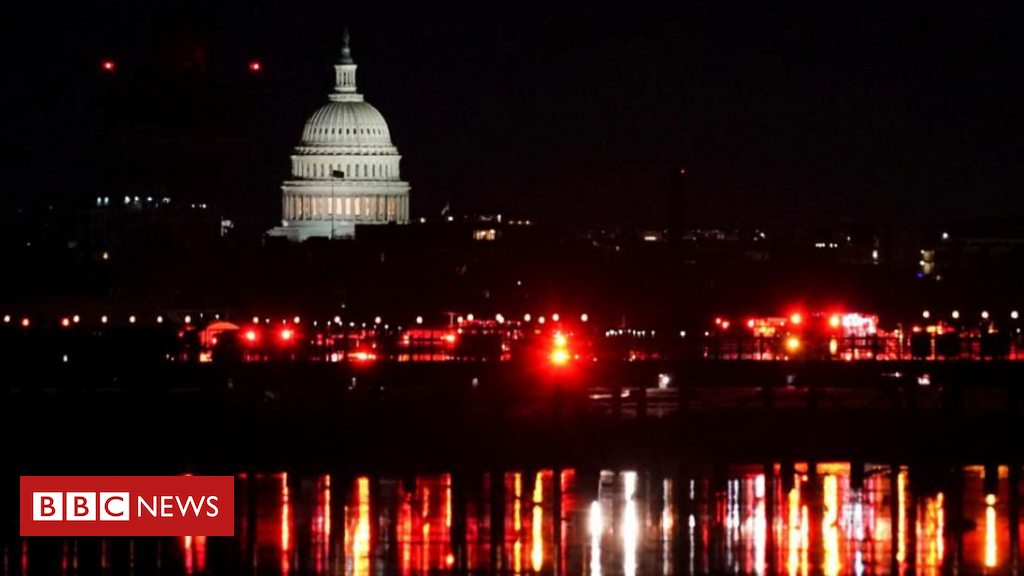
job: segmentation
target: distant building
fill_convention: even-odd
[[[292,178],[282,185],[282,225],[271,230],[269,234],[300,242],[312,237],[333,238],[355,237],[356,225],[397,223],[406,224],[409,220],[409,184],[401,180],[399,166],[401,157],[391,140],[388,125],[379,111],[367,102],[356,88],[356,65],[352,59],[346,30],[340,61],[335,65],[336,83],[328,102],[315,111],[306,123],[301,140],[292,157]]]

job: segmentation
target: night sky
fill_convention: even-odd
[[[297,142],[304,120],[330,91],[343,26],[350,27],[361,90],[388,120],[411,189],[414,215],[435,215],[448,201],[456,211],[521,211],[540,220],[573,225],[664,226],[668,194],[682,193],[690,225],[784,227],[842,219],[885,224],[1023,216],[1024,15],[1009,2],[633,2],[614,5],[517,2],[391,2],[98,0],[70,5],[40,2],[3,8],[8,44],[4,115],[5,206],[92,197],[100,190],[183,190],[218,204],[226,214],[269,223],[278,216],[280,180],[287,176],[289,148]],[[118,62],[113,79],[99,70],[104,57]],[[257,78],[245,70],[254,57],[265,67]],[[206,166],[194,158],[217,158]]]

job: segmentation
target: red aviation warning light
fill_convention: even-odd
[[[258,73],[262,70],[262,66],[260,62],[255,60],[250,62],[248,67],[251,73]]]
[[[116,68],[116,63],[112,60],[108,59],[101,62],[101,68],[104,72],[111,73],[115,72]]]

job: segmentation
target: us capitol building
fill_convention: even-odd
[[[352,59],[347,29],[340,60],[335,66],[335,87],[327,102],[312,114],[305,125],[300,142],[292,156],[291,179],[284,182],[282,188],[282,225],[267,232],[272,236],[282,236],[294,241],[303,241],[312,237],[353,238],[357,224],[407,224],[409,220],[409,184],[401,180],[399,166],[401,157],[391,140],[387,123],[379,111],[363,99],[356,86],[356,65]]]

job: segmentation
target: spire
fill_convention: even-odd
[[[362,100],[362,96],[357,92],[356,81],[356,65],[351,55],[350,38],[347,27],[343,30],[342,41],[341,58],[334,66],[336,72],[334,94],[330,95],[331,100],[338,101],[358,101]]]
[[[350,37],[347,25],[343,31],[342,40],[343,44],[342,47],[340,64],[354,64],[351,54],[350,43]]]

